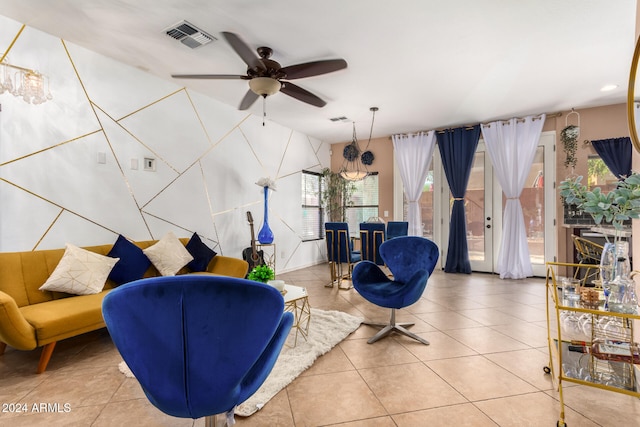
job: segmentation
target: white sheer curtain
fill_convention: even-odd
[[[546,116],[544,114],[537,117],[529,116],[523,119],[514,119],[486,124],[481,126],[482,134],[485,141],[487,151],[503,191],[507,199],[504,211],[502,236],[497,265],[497,270],[501,278],[522,279],[533,275],[522,208],[519,198],[530,171]]]
[[[419,201],[430,166],[435,145],[436,140],[435,135],[435,131],[431,131],[408,135],[394,135],[392,137],[396,161],[399,169],[403,184],[405,195],[409,203],[408,208],[408,235],[413,236],[422,236],[423,234],[421,215]]]

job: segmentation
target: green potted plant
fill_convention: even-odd
[[[577,153],[579,131],[579,127],[574,125],[570,125],[562,129],[560,137],[566,156],[564,163],[565,167],[575,168],[577,161],[576,153]]]
[[[566,205],[575,205],[580,211],[590,214],[597,225],[603,222],[609,223],[618,231],[622,230],[624,222],[632,218],[640,219],[640,174],[634,172],[628,177],[619,181],[614,189],[605,193],[598,186],[591,191],[581,183],[583,176],[566,179],[559,184],[560,195]]]
[[[335,222],[344,222],[346,219],[346,207],[352,205],[351,197],[356,189],[352,182],[345,180],[340,174],[333,172],[328,168],[324,168],[321,172],[322,178],[321,203],[325,210],[330,221]]]
[[[256,282],[266,283],[271,280],[275,278],[275,274],[273,270],[270,266],[262,264],[264,265],[259,265],[253,268],[247,277],[249,280],[258,281]]]
[[[623,223],[633,218],[640,219],[640,175],[633,173],[628,177],[619,181],[614,189],[606,193],[598,187],[591,191],[581,184],[582,176],[562,181],[559,187],[561,196],[565,203],[576,205],[578,209],[591,215],[597,225],[604,221],[611,224],[615,228],[613,244],[609,243],[605,244],[601,258],[600,267],[601,280],[605,298],[605,309],[616,312],[637,313],[638,302],[635,290],[635,284],[631,278],[628,257],[628,243],[621,241]]]

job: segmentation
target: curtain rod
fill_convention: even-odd
[[[557,118],[562,116],[563,114],[561,111],[556,113],[551,113],[546,115],[546,118]],[[448,128],[446,129],[436,129],[435,131],[440,134],[444,134],[447,130],[452,128]],[[465,130],[473,130],[473,125],[469,125],[459,126],[465,128]],[[502,119],[500,120],[494,120],[494,122],[507,122],[511,119]],[[426,133],[430,131],[419,131],[411,133],[413,134],[421,133],[422,132]],[[524,118],[517,118],[517,121],[524,121]],[[540,114],[534,118],[534,120],[540,118]],[[401,135],[409,135],[406,133],[402,133]],[[389,139],[392,139],[392,136],[389,136]],[[480,123],[483,124],[490,124],[488,123]]]

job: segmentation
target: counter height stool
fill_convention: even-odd
[[[327,222],[325,225],[325,234],[327,249],[327,253],[331,275],[331,283],[326,286],[331,287],[336,283],[340,289],[351,289],[351,284],[345,287],[341,286],[343,279],[351,281],[351,275],[354,265],[361,260],[361,252],[353,250],[352,242],[349,233],[348,223],[344,222]],[[343,272],[343,265],[347,265],[347,271]]]

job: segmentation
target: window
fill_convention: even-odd
[[[587,160],[588,168],[588,181],[587,186],[591,191],[596,187],[600,187],[602,191],[607,192],[615,188],[618,182],[617,178],[612,174],[602,159],[597,155],[590,155]]]
[[[323,215],[321,204],[321,174],[308,171],[302,171],[301,197],[302,203],[302,241],[316,240],[323,238],[323,229],[322,231],[323,221],[322,219]]]
[[[367,221],[370,217],[379,217],[378,186],[378,172],[371,172],[367,177],[360,181],[353,182],[355,189],[350,199],[350,202],[346,210],[347,221],[351,232],[359,230],[359,223]]]

